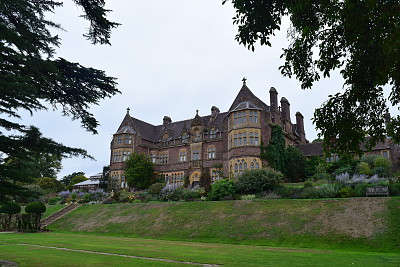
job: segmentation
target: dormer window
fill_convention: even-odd
[[[188,143],[189,141],[189,134],[188,133],[184,133],[183,135],[182,133],[182,143]]]
[[[211,139],[215,139],[217,136],[217,132],[215,128],[211,128],[209,132],[209,138]]]
[[[163,145],[167,145],[170,137],[169,136],[166,132],[162,137],[162,143]]]

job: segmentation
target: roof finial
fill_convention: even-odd
[[[198,114],[199,110],[197,108],[196,112],[196,116],[198,116]]]
[[[127,110],[127,114],[129,114],[130,108],[128,106]]]
[[[246,85],[246,80],[247,80],[244,76],[242,80],[243,81],[243,85]]]

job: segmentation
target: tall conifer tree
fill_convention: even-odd
[[[32,165],[32,158],[39,153],[49,154],[58,157],[64,157],[81,155],[87,157],[86,151],[81,149],[68,147],[42,136],[38,128],[21,124],[12,119],[21,119],[19,111],[26,110],[32,113],[38,110],[45,110],[50,107],[54,109],[60,108],[63,115],[67,115],[80,120],[84,128],[93,133],[97,133],[96,129],[98,122],[88,110],[89,106],[106,97],[110,97],[119,92],[116,88],[116,79],[108,76],[101,70],[86,67],[62,58],[55,58],[55,47],[60,46],[60,37],[51,33],[50,29],[61,29],[60,25],[45,18],[45,12],[54,12],[56,8],[62,5],[62,1],[20,0],[1,0],[0,5],[0,202],[24,192],[17,182],[26,182],[33,178],[28,167]],[[108,10],[104,8],[105,0],[72,0],[85,11],[83,17],[90,22],[90,28],[85,37],[94,44],[109,44],[111,29],[119,25],[106,19]]]

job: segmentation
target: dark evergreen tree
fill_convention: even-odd
[[[100,181],[99,188],[103,189],[105,191],[109,190],[108,189],[108,182],[110,171],[110,166],[104,166],[103,168],[102,177]]]
[[[273,125],[271,128],[271,138],[269,143],[267,146],[261,145],[261,158],[268,161],[269,166],[280,172],[284,173],[285,169],[286,153],[286,147],[282,127],[278,125]]]
[[[297,147],[289,146],[286,150],[285,170],[284,173],[285,176],[288,180],[288,182],[297,182],[302,181],[305,179],[306,167],[306,159],[302,153]]]
[[[83,127],[95,134],[98,121],[88,111],[89,105],[96,104],[102,99],[118,93],[115,78],[106,76],[103,71],[85,67],[77,63],[70,62],[62,58],[55,58],[55,47],[60,46],[60,38],[49,29],[60,30],[62,26],[45,18],[45,12],[54,12],[56,8],[62,5],[62,1],[12,0],[1,0],[0,5],[0,136],[0,199],[9,199],[13,196],[24,194],[25,189],[19,186],[18,182],[31,182],[34,177],[31,172],[35,157],[39,152],[59,158],[74,156],[88,156],[85,150],[65,146],[41,135],[38,129],[32,126],[28,127],[12,119],[20,119],[19,111],[24,110],[31,112],[51,108],[56,109],[61,108],[62,114],[70,116],[81,121]],[[79,6],[83,8],[84,16],[90,23],[89,32],[84,36],[94,44],[109,44],[110,33],[118,24],[107,20],[106,15],[108,11],[104,8],[105,0],[72,0]]]
[[[127,184],[128,182],[129,187],[133,187],[137,189],[147,189],[151,184],[153,179],[154,173],[154,165],[148,156],[144,154],[132,153],[126,162],[126,169],[125,173]]]
[[[344,92],[333,95],[314,113],[314,122],[324,138],[325,149],[332,153],[343,154],[352,151],[361,153],[359,144],[367,140],[367,147],[372,147],[379,141],[383,140],[387,131],[385,125],[386,101],[395,106],[400,103],[400,25],[400,2],[380,0],[363,1],[343,0],[321,1],[305,1],[276,0],[266,1],[230,0],[237,12],[233,19],[238,28],[237,41],[254,51],[254,44],[259,41],[263,45],[271,46],[270,39],[276,30],[280,30],[283,16],[289,17],[291,24],[288,31],[289,46],[283,50],[284,64],[280,68],[282,74],[289,77],[296,76],[300,81],[303,89],[312,87],[321,77],[329,77],[332,71],[339,70],[344,80]],[[388,132],[398,143],[400,140],[400,115],[389,123]],[[384,96],[383,90],[385,86],[391,89],[389,97]],[[373,137],[365,140],[366,135]]]

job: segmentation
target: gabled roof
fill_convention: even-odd
[[[155,126],[146,122],[140,120],[136,118],[132,117],[128,113],[125,117],[118,130],[116,134],[122,133],[123,129],[128,128],[140,134],[142,138],[148,141],[155,142],[159,142],[165,132],[169,132],[168,133],[172,139],[176,139],[180,138],[186,124],[186,130],[190,126],[193,119],[184,120],[182,121],[172,122],[166,126],[162,125]],[[203,127],[204,125],[206,129],[214,126],[220,131],[222,131],[222,123],[224,118],[227,114],[227,112],[217,114],[214,120],[211,120],[211,115],[197,117],[201,120]],[[128,126],[125,125],[128,124]]]
[[[229,112],[231,112],[235,110],[240,104],[248,102],[252,104],[254,107],[262,109],[268,111],[270,110],[270,107],[261,100],[251,92],[251,91],[247,86],[245,82],[244,82],[242,87],[237,95],[230,108],[229,107]]]

